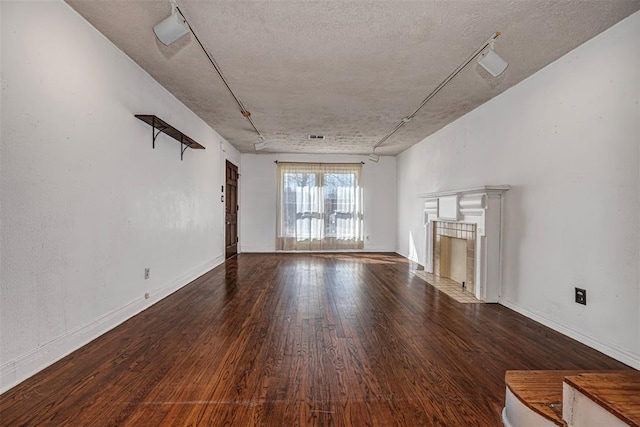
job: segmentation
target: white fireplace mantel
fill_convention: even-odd
[[[501,291],[502,227],[503,195],[510,188],[507,184],[497,186],[484,186],[457,190],[436,192],[419,194],[418,197],[424,199],[424,216],[426,251],[425,270],[430,273],[434,273],[434,244],[435,236],[433,224],[437,221],[441,221],[470,224],[475,224],[477,230],[475,257],[475,298],[488,302],[498,302]]]
[[[442,196],[460,195],[473,194],[485,193],[486,194],[493,193],[501,195],[506,191],[510,189],[510,185],[498,185],[496,186],[482,186],[458,190],[443,191],[428,193],[423,193],[418,195],[419,198],[429,199],[434,198],[438,198]]]

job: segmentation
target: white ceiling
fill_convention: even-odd
[[[532,0],[310,1],[299,0],[221,1],[179,0],[180,8],[204,45],[215,58],[229,82],[269,144],[268,152],[365,154],[403,118],[411,112],[445,78],[496,31],[503,32],[495,44],[496,51],[511,64],[498,78],[492,77],[474,61],[421,110],[418,115],[377,150],[379,154],[396,155],[466,113],[479,106],[639,9],[640,0]],[[251,152],[258,138],[190,33],[168,47],[157,41],[151,28],[172,12],[168,0],[66,0],[70,5],[181,101],[242,152]],[[326,134],[325,141],[309,141],[308,134]],[[154,114],[153,104],[140,114]]]

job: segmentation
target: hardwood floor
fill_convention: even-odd
[[[499,426],[504,397],[505,370],[542,369],[629,369],[624,365],[497,304],[460,304],[413,275],[408,260],[392,254],[240,254],[152,307],[0,396],[0,425],[170,425],[367,426]]]

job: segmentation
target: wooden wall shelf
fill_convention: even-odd
[[[164,133],[181,143],[181,161],[183,158],[183,154],[187,148],[198,149],[204,149],[206,148],[174,127],[166,123],[166,122],[154,115],[135,115],[136,118],[148,124],[152,127],[152,147],[155,148],[155,143],[156,139],[160,133]]]

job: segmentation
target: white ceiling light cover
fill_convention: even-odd
[[[261,141],[259,142],[254,144],[254,149],[257,151],[265,149],[268,145],[266,141]]]
[[[176,11],[174,11],[171,15],[160,22],[153,27],[153,30],[159,40],[165,45],[169,45],[188,33],[188,28],[185,20],[181,14]]]
[[[496,77],[503,73],[508,66],[508,62],[501,57],[491,48],[484,53],[483,53],[478,61],[479,64],[489,72],[492,76]]]

